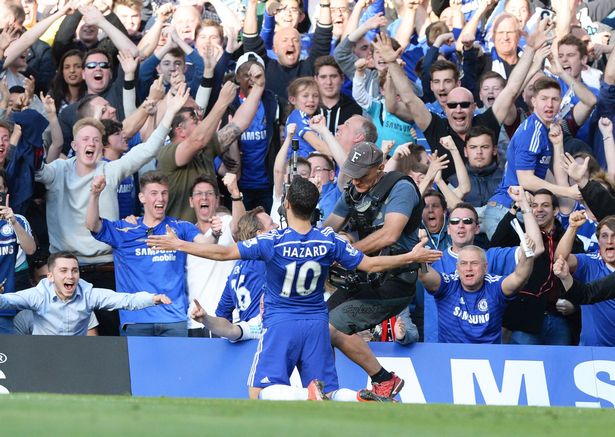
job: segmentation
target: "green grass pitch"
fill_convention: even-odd
[[[201,436],[292,436],[352,436],[356,437],[403,436],[513,436],[517,437],[544,436],[599,436],[614,435],[615,413],[608,409],[553,408],[394,404],[365,404],[330,402],[281,402],[234,400],[153,398],[32,394],[0,395],[0,436],[96,435],[116,437],[127,435],[164,436],[196,435]]]

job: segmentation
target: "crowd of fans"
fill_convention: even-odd
[[[146,291],[156,294],[153,305],[142,295],[137,311],[91,311],[131,306],[125,303],[86,305],[87,322],[69,333],[110,335],[220,335],[234,340],[259,337],[260,295],[252,290],[262,285],[263,265],[252,262],[214,261],[146,246],[149,235],[175,232],[182,240],[230,245],[284,225],[283,198],[290,172],[311,180],[321,192],[315,225],[331,224],[348,183],[360,180],[339,170],[351,153],[375,143],[385,159],[364,164],[404,173],[414,181],[424,202],[419,236],[444,256],[421,275],[415,300],[404,312],[363,333],[367,340],[482,342],[611,346],[615,344],[615,300],[581,306],[568,300],[560,278],[569,273],[582,284],[600,279],[615,271],[615,146],[612,121],[615,116],[615,55],[609,41],[615,23],[614,0],[356,0],[178,0],[4,0],[0,5],[0,195],[0,272],[4,296],[51,281],[71,299],[80,277],[97,287],[130,293]],[[491,326],[471,311],[469,302],[453,302],[445,288],[457,274],[468,292],[475,277],[493,286],[496,275],[505,276],[498,297],[477,295],[472,307],[491,306]],[[28,310],[0,309],[0,333],[55,333],[36,321],[44,303],[31,301]],[[50,253],[74,254],[80,266],[68,283],[53,270],[66,263],[46,263]],[[523,224],[533,257],[525,256],[524,244],[510,225],[515,217]],[[473,329],[439,320],[443,311],[453,312]]]

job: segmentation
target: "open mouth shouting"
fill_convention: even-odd
[[[85,157],[89,159],[89,160],[93,160],[95,157],[96,152],[96,148],[94,146],[90,146],[85,148],[84,153]]]
[[[73,295],[75,291],[76,287],[76,282],[73,280],[67,280],[63,282],[63,293],[64,295],[69,297]]]

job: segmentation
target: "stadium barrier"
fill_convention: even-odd
[[[129,337],[125,338],[0,337],[0,392],[35,392],[120,394],[129,393],[138,396],[196,397],[215,398],[247,398],[246,384],[257,342],[253,341],[232,344],[222,339]],[[608,348],[586,347],[440,344],[417,344],[407,347],[389,343],[370,343],[371,347],[384,366],[404,378],[406,383],[400,395],[402,402],[507,405],[606,407],[612,408],[615,404],[615,350]],[[364,372],[338,352],[336,362],[341,386],[357,390],[370,385]],[[293,384],[301,384],[297,374],[290,379]]]
[[[36,392],[78,394],[92,394],[119,395],[131,393],[129,374],[128,350],[125,338],[115,337],[73,337],[0,335],[0,393],[17,392]]]

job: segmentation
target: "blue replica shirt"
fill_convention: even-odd
[[[418,35],[416,30],[411,37],[408,45],[402,53],[401,58],[405,63],[404,70],[411,81],[416,82],[418,77],[415,71],[415,67],[417,63],[425,54],[423,48],[419,42]],[[398,18],[387,27],[387,33],[394,38],[401,23],[401,19]]]
[[[615,346],[615,299],[613,299],[589,305],[581,305],[582,319],[581,344],[585,346]],[[590,254],[576,254],[577,262],[577,267],[573,275],[574,278],[584,283],[588,283],[602,278],[610,274],[615,270],[607,265],[598,253]]]
[[[337,262],[347,269],[355,269],[360,263],[364,255],[336,235],[331,228],[320,229],[313,228],[306,234],[301,234],[289,227],[282,230],[275,230],[248,240],[239,242],[238,247],[242,259],[255,259],[265,261],[267,265],[266,285],[264,303],[264,326],[268,327],[278,322],[301,319],[314,319],[328,321],[328,311],[323,297],[324,283],[328,276],[328,270],[333,263]]]
[[[243,132],[240,138],[240,143],[242,170],[239,185],[241,189],[267,189],[271,184],[267,172],[266,158],[268,149],[267,132],[267,128],[264,104],[260,101],[256,114],[247,130]],[[245,100],[245,98],[240,97],[241,105]]]
[[[117,193],[119,212],[119,216],[123,218],[127,217],[135,213],[136,191],[134,175],[130,175],[124,179],[118,184]],[[103,161],[110,162],[107,158],[103,158]]]
[[[166,216],[163,221],[152,229],[143,224],[142,218],[139,218],[136,225],[123,220],[112,222],[103,218],[101,232],[91,234],[94,238],[113,247],[116,281],[116,290],[120,292],[133,293],[140,291],[146,291],[157,294],[164,293],[173,301],[172,305],[161,305],[137,311],[120,311],[121,326],[128,323],[170,323],[186,321],[188,304],[187,299],[185,271],[186,253],[178,251],[165,251],[148,248],[145,242],[147,235],[166,235],[166,225],[170,226],[181,240],[193,241],[200,233],[197,227],[190,223]]]
[[[309,120],[310,116],[303,112],[295,108],[289,115],[287,119],[286,125],[293,123],[297,124],[293,139],[299,140],[299,148],[297,156],[307,158],[309,154],[316,150],[303,138],[306,132],[313,132],[309,125]],[[289,147],[288,158],[289,160],[292,155],[292,147]],[[285,127],[285,136],[289,134]]]
[[[419,198],[416,190],[408,180],[401,180],[394,185],[374,221],[372,226],[379,227],[383,225],[386,214],[391,213],[399,213],[410,217],[413,210],[419,203]],[[412,249],[418,241],[418,230],[415,230],[410,236],[402,233],[396,244],[402,249],[408,251]],[[334,209],[333,213],[341,217],[348,217],[350,212],[349,206],[346,202],[346,196],[341,196]],[[357,206],[357,210],[361,210],[361,208],[370,204],[372,199],[368,192],[362,199],[360,204]]]
[[[398,146],[410,142],[414,142],[418,141],[414,134],[417,133],[417,128],[414,123],[408,123],[400,119],[386,110],[383,100],[379,99],[374,99],[369,107],[365,112],[371,116],[377,129],[378,137],[376,144],[380,149],[384,140],[395,140],[395,147],[389,153],[392,155]]]
[[[486,251],[488,270],[491,275],[506,276],[513,272],[517,263],[517,253],[518,247],[513,247],[509,248],[491,248]],[[424,301],[424,334],[425,342],[437,342],[439,337],[439,329],[438,310],[436,301],[433,295],[425,292]],[[457,253],[453,252],[452,248],[448,247],[443,253],[441,259],[431,265],[438,272],[450,275],[455,274],[458,257]]]
[[[323,222],[333,211],[338,201],[342,194],[338,188],[336,182],[332,182],[325,184],[322,188],[318,205],[321,213],[321,218]]]
[[[229,276],[215,313],[217,317],[221,317],[233,322],[233,310],[238,309],[239,321],[247,321],[257,316],[260,311],[260,300],[265,288],[266,270],[266,265],[264,262],[255,260],[240,260],[234,266]]]
[[[515,185],[519,185],[516,170],[532,170],[537,177],[544,180],[548,170],[552,159],[552,145],[548,137],[548,129],[533,112],[521,125],[512,137],[507,150],[507,163],[503,180],[491,199],[492,200],[509,208],[512,204],[512,200],[507,193],[509,187]]]
[[[575,136],[578,139],[583,141],[591,146],[593,142],[594,133],[599,133],[597,122],[596,112],[594,109],[591,114],[587,119],[579,128]],[[565,95],[569,87],[563,79],[556,77],[561,88],[561,92],[562,96]],[[598,89],[583,81],[583,84],[598,98],[600,93]],[[571,100],[572,106],[577,104],[581,101],[576,94],[572,94]]]
[[[576,235],[583,244],[585,253],[594,253],[599,252],[599,246],[596,233],[598,223],[588,218],[582,226],[577,229]],[[555,216],[560,222],[565,230],[569,225],[569,216],[559,213]],[[586,210],[585,206],[577,201],[574,210]]]
[[[13,226],[5,220],[0,220],[0,281],[4,287],[4,294],[16,292],[14,278],[15,266],[19,245]],[[16,214],[15,217],[21,226],[31,235],[32,233],[30,226],[27,220],[21,215]],[[14,316],[17,311],[10,309],[0,310],[0,316]]]
[[[469,292],[464,290],[457,274],[441,274],[441,283],[439,288],[434,294],[438,306],[439,326],[439,342],[446,343],[501,343],[501,334],[503,313],[509,301],[513,299],[503,295],[501,285],[504,278],[500,276],[485,275],[483,287],[479,291]]]

